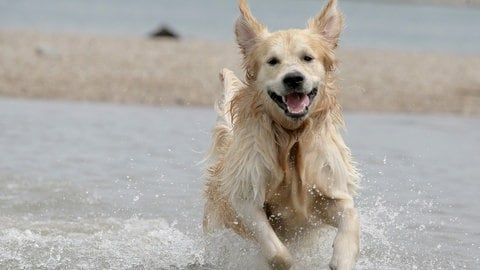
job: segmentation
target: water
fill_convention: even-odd
[[[0,29],[21,28],[54,31],[140,36],[149,33],[161,24],[169,24],[184,37],[216,40],[233,41],[233,25],[238,13],[235,1],[211,0],[200,1],[192,0],[142,0],[138,1],[118,0],[97,1],[93,0],[46,0],[42,1],[24,0],[0,0]],[[460,6],[408,4],[391,1],[387,3],[380,1],[353,1],[341,0],[339,5],[346,16],[346,27],[340,46],[350,48],[364,48],[421,51],[442,51],[466,53],[480,53],[480,32],[477,27],[480,23],[480,6]],[[290,1],[284,0],[250,0],[252,10],[256,16],[274,30],[295,27],[304,27],[308,18],[317,14],[325,1],[303,0]]]
[[[0,269],[253,269],[258,250],[251,242],[242,240],[231,232],[222,232],[205,239],[201,231],[203,179],[201,161],[208,146],[211,128],[215,117],[212,110],[197,108],[164,108],[78,103],[0,99]],[[387,115],[350,114],[346,115],[348,127],[346,138],[363,173],[362,188],[356,200],[361,214],[362,232],[362,250],[357,269],[478,269],[480,257],[479,209],[480,119],[448,116]],[[324,269],[328,263],[333,230],[327,229],[309,245],[291,247],[297,260],[296,269]]]

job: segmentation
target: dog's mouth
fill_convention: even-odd
[[[274,91],[267,91],[272,100],[284,111],[286,115],[294,119],[299,119],[307,115],[310,105],[318,92],[318,88],[314,88],[310,93],[294,92],[290,93],[284,96],[277,95]]]

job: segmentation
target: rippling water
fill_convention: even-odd
[[[203,178],[200,162],[210,139],[209,132],[215,118],[210,109],[141,107],[99,104],[0,99],[0,269],[255,269],[256,246],[227,231],[205,238],[201,232]],[[480,119],[448,116],[378,115],[348,113],[346,117],[348,128],[346,138],[363,173],[362,188],[356,200],[361,214],[362,232],[362,250],[357,269],[475,269],[479,266],[480,242],[479,226],[480,160]],[[327,266],[330,253],[333,230],[326,228],[323,234],[307,245],[291,247],[297,260],[296,269],[321,269]]]

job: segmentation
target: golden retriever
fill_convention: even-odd
[[[359,252],[359,222],[353,199],[358,174],[351,158],[351,154],[340,133],[344,123],[337,99],[334,72],[336,61],[334,53],[343,25],[343,16],[338,12],[336,0],[330,0],[321,13],[309,21],[306,29],[293,29],[271,33],[253,17],[245,0],[239,0],[239,6],[241,14],[235,25],[236,38],[244,58],[245,82],[239,81],[231,71],[224,69],[221,75],[225,90],[216,107],[218,116],[213,132],[213,141],[210,152],[205,195],[204,231],[209,232],[223,228],[230,228],[243,237],[254,239],[258,244],[271,269],[290,269],[294,263],[291,255],[285,244],[319,228],[321,223],[338,227],[333,246],[333,255],[328,267],[339,270],[353,269]]]

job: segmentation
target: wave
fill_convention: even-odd
[[[2,229],[0,233],[0,265],[9,269],[189,269],[193,267],[203,265],[204,258],[202,243],[193,237],[183,233],[162,219],[153,219],[149,220],[134,218],[124,220],[113,218],[86,220],[79,220],[75,222],[58,221],[25,221],[20,223],[3,218],[0,223],[4,224],[15,223],[13,227]]]
[[[192,217],[188,225],[181,222],[169,223],[165,217],[144,218],[134,214],[126,217],[111,216],[113,208],[70,184],[48,180],[36,181],[19,177],[0,177],[2,188],[0,192],[0,268],[5,269],[186,269],[190,270],[213,269],[268,269],[256,244],[251,241],[242,239],[231,231],[222,231],[205,237],[201,232],[199,221]],[[442,208],[435,200],[412,200],[402,203],[395,199],[396,205],[391,205],[386,196],[374,191],[369,194],[360,194],[359,206],[361,225],[361,253],[356,269],[425,269],[450,269],[474,264],[478,257],[468,260],[469,254],[452,254],[455,247],[449,247],[451,240],[440,237],[435,233],[450,229],[449,224],[428,223],[424,215]],[[295,269],[327,269],[332,250],[331,245],[335,233],[335,229],[325,228],[316,235],[310,235],[307,242],[289,246],[295,261]],[[472,249],[462,248],[468,253],[474,253]],[[188,216],[194,216],[192,210]]]

